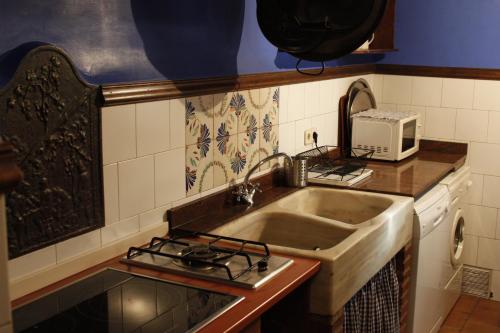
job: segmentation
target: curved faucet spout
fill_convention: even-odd
[[[243,186],[247,187],[250,178],[253,173],[264,164],[269,161],[276,158],[283,157],[284,157],[289,166],[291,166],[293,162],[292,161],[291,157],[285,153],[281,152],[269,156],[263,159],[249,170],[247,174],[244,179]]]
[[[254,172],[261,166],[265,163],[275,158],[284,157],[285,161],[285,170],[288,162],[288,169],[293,164],[292,160],[290,156],[284,153],[277,153],[267,157],[263,159],[249,170],[243,181],[242,185],[239,186],[238,190],[233,192],[236,197],[236,202],[244,202],[250,205],[254,204],[253,203],[253,197],[257,191],[261,192],[259,183],[254,184],[250,183],[249,179]],[[287,174],[287,182],[289,181]]]

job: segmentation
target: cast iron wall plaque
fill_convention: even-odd
[[[104,222],[102,175],[100,117],[98,103],[98,87],[87,84],[79,76],[68,56],[61,50],[53,46],[45,45],[32,49],[21,61],[12,79],[0,92],[0,138],[12,144],[18,156],[17,162],[24,173],[24,180],[6,197],[7,211],[9,257],[13,258],[86,232],[102,227]]]

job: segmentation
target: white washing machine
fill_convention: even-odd
[[[437,332],[444,321],[443,310],[446,297],[445,287],[449,279],[448,274],[450,259],[448,246],[449,242],[449,235],[447,231],[447,224],[449,217],[451,199],[446,185],[437,185],[415,202],[414,215],[413,249],[411,285],[410,294],[410,305],[409,326],[414,333],[422,333]]]
[[[450,217],[445,223],[448,240],[446,247],[449,253],[449,259],[445,268],[444,273],[447,280],[443,302],[442,314],[443,318],[446,318],[461,294],[463,260],[464,246],[464,229],[467,225],[464,217],[465,207],[465,196],[472,184],[470,177],[470,169],[467,165],[447,176],[440,184],[447,186],[450,197]]]

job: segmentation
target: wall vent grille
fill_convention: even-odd
[[[490,298],[490,288],[491,274],[491,270],[483,269],[475,267],[469,266],[464,266],[463,270],[462,291],[464,293],[484,298]]]

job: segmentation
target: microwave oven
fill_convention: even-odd
[[[352,131],[351,144],[353,149],[358,148],[372,150],[373,152],[372,158],[384,160],[397,161],[407,158],[419,150],[420,130],[420,114],[412,112],[405,112],[387,111],[373,109],[357,113],[352,116]]]

